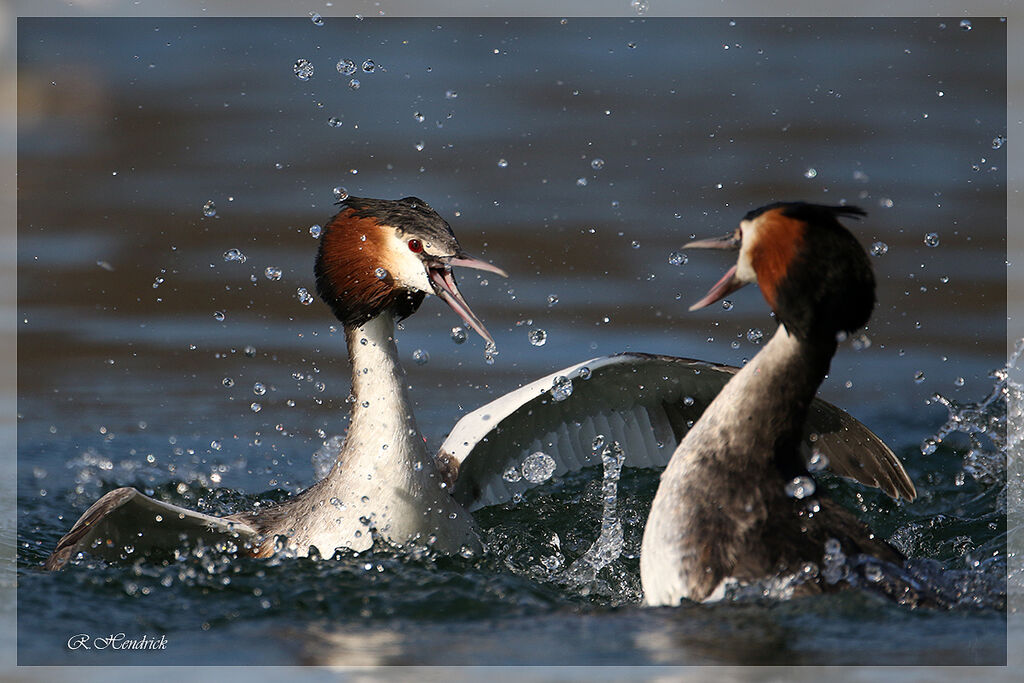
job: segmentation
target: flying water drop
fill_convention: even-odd
[[[563,401],[567,399],[572,395],[573,389],[572,381],[566,376],[560,375],[554,378],[550,391],[553,400],[558,401]]]
[[[312,63],[305,59],[298,59],[293,66],[293,72],[298,79],[302,81],[307,81],[314,75],[314,67]]]
[[[549,479],[554,473],[556,466],[554,459],[550,456],[540,451],[537,451],[528,456],[523,462],[521,466],[521,470],[523,478],[532,483],[539,484]]]
[[[803,476],[799,476],[794,478],[785,485],[784,489],[786,494],[790,497],[797,499],[802,499],[813,495],[816,489],[814,480],[809,477]]]

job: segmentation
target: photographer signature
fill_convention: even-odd
[[[67,649],[73,650],[167,650],[167,640],[166,635],[155,636],[127,637],[124,632],[104,636],[94,637],[88,634],[74,634],[67,640]]]

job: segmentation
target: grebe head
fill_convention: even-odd
[[[454,265],[484,270],[507,276],[500,268],[468,256],[461,248],[448,223],[423,200],[413,197],[396,200],[384,200],[349,197],[341,203],[343,208],[324,228],[315,266],[317,290],[322,299],[329,305],[337,318],[347,325],[360,325],[389,309],[400,319],[415,313],[427,293],[437,294],[473,329],[492,344],[493,339],[459,292],[451,270]]]
[[[763,295],[781,323],[800,339],[821,335],[833,336],[840,332],[852,332],[867,323],[875,302],[875,281],[867,255],[854,236],[837,221],[838,216],[859,217],[867,214],[860,208],[849,206],[828,206],[796,202],[777,202],[749,212],[734,231],[721,238],[693,241],[683,248],[739,249],[738,261],[691,310],[702,308],[753,282],[758,283]]]

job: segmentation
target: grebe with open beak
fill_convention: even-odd
[[[415,313],[427,294],[436,294],[491,345],[494,341],[460,293],[452,274],[452,266],[474,268],[507,276],[502,269],[466,255],[448,224],[425,201],[412,197],[394,201],[348,197],[341,210],[323,229],[315,267],[317,291],[343,324],[352,374],[352,415],[344,445],[328,476],[289,500],[259,510],[218,518],[151,499],[131,487],[110,491],[86,511],[59,544],[44,566],[56,570],[81,551],[121,560],[131,546],[131,557],[140,557],[152,550],[172,550],[180,544],[180,536],[217,543],[227,539],[255,556],[270,556],[280,535],[297,555],[306,555],[311,545],[327,558],[338,548],[361,550],[371,547],[374,535],[396,544],[417,542],[445,553],[482,549],[472,518],[450,494],[451,473],[428,453],[414,417],[394,338],[395,322]]]
[[[817,488],[798,447],[815,393],[827,374],[840,337],[851,333],[867,323],[875,303],[875,282],[866,252],[836,217],[858,217],[866,214],[856,207],[779,202],[748,213],[735,231],[722,238],[691,242],[683,248],[711,248],[739,250],[738,262],[690,310],[700,309],[755,281],[780,324],[768,344],[727,383],[675,450],[663,474],[644,531],[640,564],[645,603],[652,605],[678,604],[682,598],[700,602],[720,596],[728,582],[748,583],[783,575],[797,575],[803,567],[821,562],[829,543],[846,556],[867,555],[899,565],[905,559],[899,552]],[[827,591],[828,584],[821,578],[802,584],[801,592]],[[913,498],[913,489],[907,478],[906,497]]]

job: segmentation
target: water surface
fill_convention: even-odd
[[[946,410],[926,401],[936,391],[963,401],[979,400],[994,386],[987,373],[1005,363],[1005,24],[975,19],[969,32],[943,20],[557,20],[367,20],[162,19],[34,20],[19,22],[19,251],[18,526],[20,663],[651,664],[999,663],[1005,660],[1005,617],[999,609],[909,610],[855,594],[771,604],[733,604],[650,610],[638,607],[638,543],[657,474],[626,470],[623,479],[626,554],[586,590],[563,586],[544,568],[557,532],[566,563],[587,549],[600,527],[599,471],[548,484],[519,505],[483,511],[479,518],[495,551],[481,560],[407,559],[386,551],[332,561],[191,561],[172,568],[79,567],[49,575],[38,568],[61,534],[103,492],[124,484],[153,489],[178,502],[223,512],[311,484],[310,456],[326,435],[343,432],[348,382],[343,340],[322,303],[300,304],[295,290],[312,288],[313,226],[332,216],[335,186],[361,197],[421,196],[449,220],[466,250],[506,267],[511,279],[463,274],[461,288],[497,340],[501,355],[488,366],[479,338],[457,346],[449,337],[456,318],[433,298],[399,332],[421,430],[435,446],[460,415],[530,380],[587,357],[630,349],[740,364],[759,350],[752,331],[775,328],[756,289],[736,293],[732,310],[685,311],[727,268],[725,256],[692,252],[684,265],[670,264],[670,254],[691,237],[724,234],[750,209],[781,198],[860,205],[870,214],[852,229],[865,246],[876,244],[879,305],[863,339],[842,346],[821,393],[871,426],[904,459],[921,495],[904,506],[840,481],[827,484],[879,531],[907,545],[914,555],[998,578],[1005,549],[1004,480],[979,480],[962,471],[968,441],[955,438],[928,457],[918,447],[945,420]],[[110,631],[166,634],[173,645],[167,655],[68,652],[69,635]],[[313,77],[300,81],[292,69],[299,58],[313,64]],[[527,341],[536,327],[548,333],[540,348]],[[357,73],[339,74],[340,59],[354,60]],[[223,259],[230,248],[246,254],[245,263]],[[412,362],[413,350],[429,352],[425,366]],[[280,281],[265,278],[266,267],[282,269]]]

